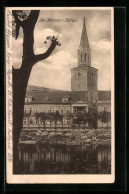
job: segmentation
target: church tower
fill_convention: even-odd
[[[82,31],[80,43],[78,51],[78,66],[91,66],[91,50],[89,46],[89,43],[86,29],[85,18],[84,19],[83,27]]]
[[[96,103],[97,99],[97,93],[98,75],[98,71],[97,69],[92,67],[91,64],[91,51],[89,43],[88,38],[85,21],[85,18],[84,18],[82,31],[79,48],[78,49],[78,63],[77,67],[71,69],[71,90],[74,91],[88,91],[88,97],[89,101],[93,102],[94,100]]]

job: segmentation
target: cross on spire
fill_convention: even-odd
[[[84,18],[83,27],[81,36],[80,45],[79,47],[82,48],[89,48],[89,43],[87,34],[85,20],[85,16]]]

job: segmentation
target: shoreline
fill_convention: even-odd
[[[57,131],[43,131],[39,130],[35,131],[23,130],[20,137],[19,144],[33,145],[46,144],[51,144],[56,145],[54,144],[63,145],[102,145],[104,144],[111,145],[111,130],[109,130],[103,129],[105,130],[97,129],[89,129],[87,130],[71,130],[63,131],[65,130]]]

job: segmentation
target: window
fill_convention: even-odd
[[[78,84],[78,88],[80,88],[80,84]]]
[[[88,112],[87,111],[87,108],[85,106],[84,108],[84,113]]]
[[[65,103],[69,102],[69,97],[63,97],[62,100],[63,103]]]
[[[30,114],[32,112],[32,108],[30,108]]]
[[[77,108],[74,108],[74,112],[76,113],[77,112]]]
[[[104,111],[107,111],[107,109],[108,108],[104,107]]]
[[[24,120],[24,124],[26,124],[26,117]]]
[[[69,110],[67,110],[67,113],[69,113]]]
[[[61,113],[63,113],[63,110],[61,110]]]
[[[33,120],[31,118],[30,120],[30,124],[33,124]]]
[[[78,79],[80,79],[81,73],[79,71],[78,75]]]
[[[48,111],[48,113],[51,113],[51,108],[49,108]]]
[[[86,52],[85,54],[85,63],[86,61]]]

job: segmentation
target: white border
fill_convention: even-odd
[[[8,51],[11,55],[12,53],[12,36],[9,37],[9,41],[7,38],[6,41],[6,51],[5,49],[6,55],[6,168],[6,179],[7,183],[45,183],[43,184],[49,183],[47,184],[54,183],[114,183],[115,179],[115,126],[114,121],[115,117],[114,113],[114,9],[111,7],[58,7],[43,7],[45,8],[37,7],[7,7],[5,10],[5,38],[7,34],[7,30],[11,30],[9,26],[8,25],[9,21],[12,21],[12,17],[8,18],[8,10],[12,11],[13,9],[18,10],[49,10],[111,10],[111,46],[112,44],[111,55],[111,86],[111,127],[112,125],[111,134],[111,174],[109,175],[96,175],[92,174],[88,175],[80,175],[82,174],[74,175],[31,175],[13,175],[12,170],[12,161],[11,163],[12,150],[8,148],[9,144],[12,148],[12,140],[10,141],[10,131],[12,134],[12,129],[10,124],[7,122],[9,118],[12,123],[12,114],[11,117],[8,113],[9,110],[13,110],[11,109],[13,108],[8,106],[10,105],[8,91],[12,92],[12,88],[10,88],[8,84],[9,78],[7,73],[10,67],[7,61],[8,56],[7,55]],[[11,42],[10,43],[10,48],[8,48],[7,41]],[[11,80],[9,81],[12,81],[12,77],[10,78]]]

